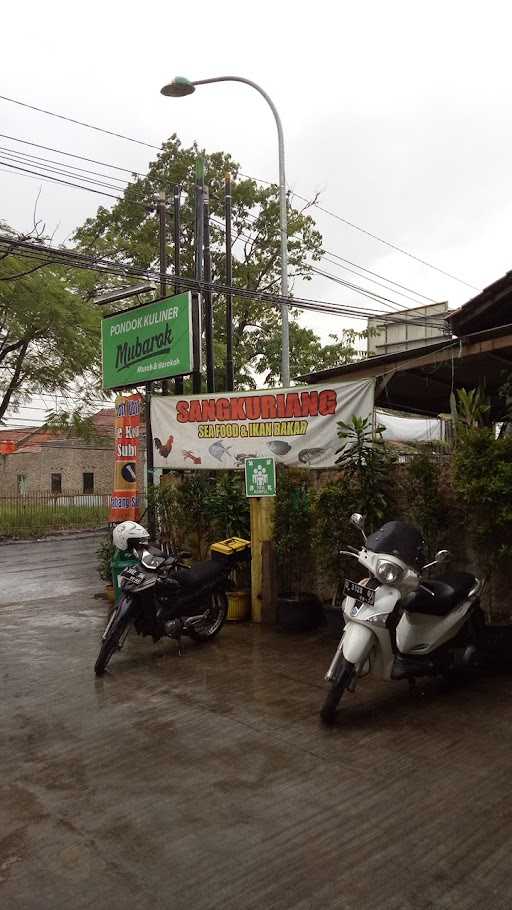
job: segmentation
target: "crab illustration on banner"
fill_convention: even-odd
[[[140,395],[134,394],[127,396],[117,396],[115,402],[115,443],[114,466],[114,482],[109,519],[112,523],[127,520],[138,520],[139,512],[137,484],[137,470],[139,447],[139,440],[142,400]]]
[[[349,422],[353,416],[366,417],[372,414],[374,405],[374,379],[295,387],[289,389],[273,388],[254,391],[186,396],[152,396],[151,416],[154,445],[154,464],[156,468],[244,470],[247,459],[272,459],[284,465],[315,469],[334,467],[341,444],[337,434],[339,421]]]

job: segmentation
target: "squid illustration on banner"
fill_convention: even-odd
[[[114,480],[109,520],[114,523],[126,520],[137,520],[139,516],[137,481],[137,471],[139,448],[139,438],[142,401],[141,396],[137,394],[126,396],[117,396],[115,402],[115,435]]]
[[[268,389],[251,392],[186,396],[152,396],[151,417],[154,448],[154,464],[156,468],[243,469],[247,458],[270,457],[286,465],[313,468],[325,468],[334,466],[341,443],[336,430],[338,421],[350,421],[353,416],[366,417],[374,412],[374,380],[342,382],[289,389]]]

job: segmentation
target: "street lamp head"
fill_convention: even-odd
[[[191,94],[195,91],[195,87],[193,83],[184,77],[177,76],[168,84],[161,88],[161,94],[171,97],[182,97]]]

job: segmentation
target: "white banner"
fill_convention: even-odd
[[[374,380],[365,380],[285,389],[267,389],[255,391],[186,396],[152,396],[151,415],[155,468],[242,469],[246,458],[272,456],[279,462],[291,466],[325,468],[334,466],[341,441],[337,435],[337,421],[349,422],[354,415],[365,417],[372,413],[374,402]]]

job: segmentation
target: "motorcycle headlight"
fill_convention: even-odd
[[[403,578],[404,570],[394,563],[382,560],[377,564],[376,574],[378,578],[382,583],[390,585],[397,584]]]

